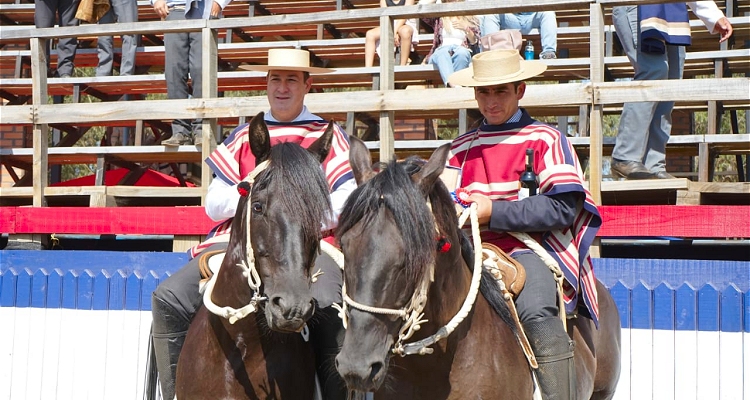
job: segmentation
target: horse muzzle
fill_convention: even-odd
[[[300,302],[296,302],[292,305],[281,296],[272,296],[265,306],[266,317],[269,327],[275,331],[284,332],[300,332],[303,328],[305,324],[312,316],[314,312],[314,304],[312,299]]]

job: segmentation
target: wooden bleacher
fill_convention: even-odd
[[[750,31],[750,21],[745,15],[730,17],[735,29],[735,48],[722,50],[698,20],[691,22],[695,45],[689,49],[685,69],[685,78],[714,77],[680,82],[605,82],[632,76],[632,68],[625,57],[615,53],[611,15],[612,1],[542,0],[532,3],[518,1],[500,4],[492,1],[378,9],[378,1],[233,1],[225,11],[225,18],[217,21],[193,21],[181,25],[159,22],[147,2],[139,1],[140,22],[134,24],[86,25],[77,28],[33,29],[33,4],[0,2],[0,75],[0,96],[5,99],[0,128],[20,126],[45,132],[51,127],[129,126],[137,129],[149,123],[167,125],[172,118],[204,118],[210,131],[217,132],[217,126],[232,126],[267,107],[265,97],[218,97],[219,92],[264,90],[263,74],[233,69],[241,63],[265,63],[267,48],[296,46],[308,49],[320,61],[337,72],[315,77],[315,92],[308,95],[308,108],[327,118],[335,118],[353,133],[357,117],[380,121],[380,142],[368,143],[373,148],[384,149],[383,158],[393,150],[399,154],[429,154],[441,141],[393,141],[391,125],[396,118],[458,118],[460,130],[467,125],[465,110],[476,107],[471,89],[443,89],[435,67],[426,65],[395,66],[387,56],[380,67],[363,68],[364,31],[377,25],[388,26],[388,18],[546,9],[557,9],[559,52],[569,57],[548,60],[549,70],[536,80],[558,85],[531,85],[522,103],[536,116],[584,116],[591,121],[572,140],[580,154],[589,159],[591,189],[600,201],[621,204],[624,198],[637,203],[637,195],[626,197],[623,192],[645,193],[668,192],[668,197],[660,196],[659,204],[702,203],[702,193],[721,193],[721,185],[709,189],[683,178],[658,189],[659,182],[606,182],[601,167],[602,157],[611,151],[612,139],[601,137],[599,120],[604,112],[616,114],[624,101],[653,100],[676,100],[678,110],[750,109],[749,80],[741,77],[723,78],[726,72],[747,76],[750,71],[750,51],[744,43]],[[181,205],[199,202],[205,187],[172,189],[111,187],[51,188],[40,178],[46,166],[70,163],[199,163],[215,144],[207,139],[202,147],[184,146],[172,152],[162,146],[48,147],[36,138],[31,148],[0,148],[1,164],[38,176],[30,187],[0,188],[0,205],[62,204],[77,196],[90,206],[134,204],[118,199],[165,198]],[[34,38],[78,36],[83,45],[76,57],[77,67],[96,66],[95,38],[102,34],[119,34],[125,31],[143,34],[145,43],[138,51],[137,65],[147,67],[149,73],[134,76],[50,78],[43,82],[34,76],[31,60],[40,56],[31,50]],[[134,98],[167,93],[163,78],[163,31],[215,29],[217,41],[206,46],[217,53],[217,60],[204,70],[204,82],[210,82],[211,98],[184,100],[144,100],[114,101],[127,94]],[[712,155],[749,153],[749,134],[726,135],[704,134],[671,137],[668,152],[697,156],[701,161],[696,178],[707,183]],[[90,94],[103,102],[82,104],[47,104],[46,95],[69,96],[78,101],[81,94]],[[416,53],[424,57],[431,45],[432,34],[422,29]],[[750,194],[748,186],[738,185],[725,189],[733,200]],[[750,9],[750,1],[739,1],[733,11]],[[329,93],[333,88],[347,88],[353,92]],[[526,36],[538,43],[538,31]],[[200,182],[210,179],[204,169]]]

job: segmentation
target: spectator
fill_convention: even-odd
[[[639,6],[622,6],[613,8],[613,21],[619,40],[635,71],[634,80],[649,80],[682,79],[685,56],[685,46],[690,44],[690,31],[685,32],[683,27],[689,25],[686,3],[703,22],[711,33],[720,33],[720,42],[727,40],[733,33],[732,25],[712,0],[696,2],[661,4]],[[629,179],[669,179],[674,177],[666,171],[666,147],[671,131],[671,113],[675,102],[635,102],[624,104],[612,157],[611,171],[617,176]],[[639,20],[639,12],[645,18]]]
[[[434,30],[433,46],[423,62],[436,65],[443,81],[446,86],[452,87],[447,78],[453,73],[466,68],[470,65],[473,48],[478,46],[479,30],[478,20],[472,16],[456,16],[454,17],[444,17],[435,19]],[[464,0],[446,0],[444,2],[456,2]]]
[[[80,0],[36,0],[34,19],[36,28],[45,28],[54,27],[56,23],[59,27],[72,26],[79,26],[79,21],[75,16]],[[60,77],[72,77],[74,70],[74,59],[78,44],[77,38],[73,37],[71,38],[59,38],[57,48],[57,66],[56,75]],[[55,76],[51,69],[50,49],[49,42],[45,40],[45,51],[47,63],[48,76]]]
[[[418,31],[417,20],[413,19],[406,20],[397,18],[394,22],[395,47],[400,50],[400,60],[399,65],[408,65],[409,57],[413,49],[413,44],[415,35]],[[380,41],[380,28],[379,26],[366,31],[365,54],[365,67],[372,67],[374,64],[374,58],[376,53],[380,55],[379,51]],[[415,4],[414,0],[380,0],[380,7],[411,5]]]
[[[110,0],[111,6],[109,10],[99,21],[100,24],[105,24],[117,22],[138,22],[138,9],[136,0]],[[113,36],[100,36],[97,41],[98,53],[98,66],[96,70],[96,76],[108,76],[112,75],[113,69],[114,53]],[[122,48],[119,75],[133,75],[135,72],[135,60],[138,43],[140,39],[140,35],[121,35],[122,43]]]
[[[526,12],[507,14],[497,14],[485,15],[482,24],[481,35],[484,36],[503,29],[519,29],[523,35],[528,35],[532,29],[536,28],[540,31],[542,50],[539,56],[540,59],[555,59],[557,48],[557,25],[555,12],[550,11],[546,12]]]
[[[254,158],[249,149],[249,123],[236,128],[226,140],[213,151],[206,161],[217,177],[209,184],[205,205],[207,216],[220,223],[211,231],[206,241],[189,250],[190,261],[167,279],[161,282],[152,295],[153,334],[155,354],[163,398],[173,399],[176,365],[191,319],[203,301],[197,287],[200,276],[197,256],[202,251],[225,250],[239,195],[235,186],[255,168]],[[263,115],[268,125],[272,145],[284,141],[291,141],[307,147],[323,134],[328,123],[320,117],[311,113],[304,105],[304,99],[312,84],[311,74],[327,73],[333,70],[310,66],[308,51],[295,49],[270,49],[267,66],[257,65],[247,66],[251,70],[267,72],[267,95],[271,110]],[[310,326],[310,335],[316,355],[316,367],[325,400],[346,400],[345,385],[335,370],[334,360],[343,339],[343,327],[331,303],[341,303],[342,274],[337,264],[323,252],[315,259],[315,270],[320,269],[325,272],[312,287],[313,296],[317,301],[322,322]],[[339,215],[348,196],[357,187],[348,161],[349,153],[348,135],[336,124],[331,153],[322,165],[331,188],[331,202],[334,213],[331,221],[322,221],[323,236],[329,237],[331,229],[336,227]]]
[[[165,74],[168,99],[188,99],[191,95],[188,84],[188,76],[192,81],[192,97],[197,98],[202,97],[202,32],[198,31],[178,33],[168,33],[164,35],[165,53]],[[200,0],[188,2],[184,0],[151,0],[155,11],[163,20],[170,21],[193,19],[209,19],[219,18],[222,10],[232,0]],[[202,140],[201,136],[202,122],[201,118],[194,120],[173,120],[172,125],[172,137],[161,143],[167,146],[175,146],[191,144],[201,145]]]

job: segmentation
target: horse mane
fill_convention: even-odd
[[[371,179],[354,190],[347,200],[339,220],[337,236],[339,238],[361,220],[367,225],[375,217],[381,207],[385,207],[392,214],[395,224],[401,233],[405,252],[405,274],[414,281],[422,276],[426,267],[435,261],[435,230],[432,217],[422,194],[411,179],[411,175],[407,170],[404,165],[394,160],[380,167],[381,171]]]
[[[305,237],[315,238],[316,243],[320,238],[321,224],[331,213],[331,207],[329,187],[319,161],[305,149],[296,143],[282,142],[271,147],[269,158],[269,166],[256,177],[255,188],[259,190],[267,188],[275,194],[274,199],[291,215],[295,215],[295,220],[301,224]]]

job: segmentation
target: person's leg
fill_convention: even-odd
[[[189,68],[192,85],[192,98],[202,98],[202,32],[191,32],[189,35],[190,44],[189,57]],[[191,121],[191,133],[193,137],[193,144],[200,144],[202,135],[202,119],[198,118]]]
[[[558,314],[557,301],[557,289],[553,274],[547,265],[536,254],[529,252],[513,257],[523,265],[526,271],[526,282],[524,287],[515,302],[518,314],[538,363],[539,367],[535,372],[539,383],[542,396],[545,400],[565,400],[576,399],[576,389],[575,366],[573,355],[574,343],[568,335]]]
[[[96,76],[111,76],[113,69],[114,53],[113,36],[99,36],[97,39],[97,43],[98,65],[96,69]],[[98,22],[98,24],[110,24],[115,22],[115,5],[121,0],[112,0],[110,9],[102,16]]]
[[[549,53],[556,54],[557,48],[557,29],[558,29],[555,12],[551,11],[546,12],[537,12],[532,15],[532,26],[538,28],[540,32],[542,51],[540,54],[540,58],[545,53]]]
[[[448,86],[448,77],[454,72],[450,52],[450,46],[439,46],[433,53],[430,57],[429,63],[433,64],[437,67],[443,81],[446,86]]]
[[[168,33],[164,34],[165,56],[165,77],[167,88],[167,94],[169,99],[187,99],[189,96],[188,84],[189,62],[189,33]],[[176,119],[172,121],[172,137],[162,142],[165,145],[178,145],[191,143],[191,121]],[[168,21],[185,19],[183,10],[171,10],[166,19]]]
[[[500,23],[501,29],[516,29],[520,30],[523,35],[530,34],[531,26],[530,22],[525,23],[525,16],[520,14],[507,13],[505,14],[500,14]]]
[[[365,51],[365,67],[372,67],[374,64],[374,60],[376,49],[377,43],[380,37],[380,31],[379,27],[370,29],[366,32]]]
[[[625,54],[632,65],[636,65],[637,51],[638,31],[637,6],[619,6],[613,8],[613,23],[615,30]]]
[[[173,399],[175,394],[175,388],[176,368],[180,352],[191,321],[197,310],[202,304],[202,297],[199,292],[198,285],[201,278],[198,263],[199,258],[195,258],[158,285],[152,294],[152,331],[154,350],[163,399]],[[206,251],[226,249],[227,243],[221,243],[210,246]]]
[[[674,102],[665,101],[667,102],[658,102],[649,129],[648,145],[644,162],[645,166],[652,172],[657,174],[666,172],[666,147],[671,133],[672,121],[672,111],[674,106]],[[685,56],[685,47],[666,45],[668,68],[667,75],[669,79],[681,79]],[[668,175],[663,175],[663,177],[671,177]]]
[[[406,23],[399,28],[398,33],[401,38],[400,43],[400,56],[399,65],[407,65],[409,57],[411,52],[412,44],[412,36],[414,32],[413,28]]]
[[[502,14],[489,14],[485,15],[480,26],[480,31],[481,37],[498,31],[502,29],[501,20]]]
[[[612,170],[620,175],[630,179],[645,179],[652,178],[653,174],[644,166],[652,123],[658,104],[657,102],[633,102],[624,104],[614,148],[612,155],[613,160]],[[621,10],[613,15],[616,28],[621,28],[618,34],[624,48],[635,48],[635,54],[630,59],[635,61],[634,67],[635,71],[634,80],[649,80],[666,79],[668,75],[665,55],[644,53],[640,52],[636,46],[637,34],[637,10],[633,9],[625,13]],[[631,29],[635,20],[635,30]],[[629,33],[627,26],[632,26]]]
[[[58,53],[58,62],[57,71],[59,76],[72,76],[74,69],[74,59],[78,44],[77,37],[63,38],[58,41],[57,51]],[[79,25],[79,21],[75,17],[77,9],[80,0],[60,0],[59,5],[59,26],[75,26]]]
[[[140,35],[121,35],[122,43],[120,69],[119,68],[120,75],[133,75],[135,72],[135,62],[137,47],[140,40]],[[138,22],[137,0],[111,0],[118,22]]]
[[[342,302],[341,291],[343,280],[342,272],[340,268],[331,257],[324,253],[318,256],[315,262],[314,271],[320,269],[323,273],[312,285],[312,292],[317,304],[315,315],[309,323],[311,341],[316,357],[316,369],[324,400],[347,400],[346,384],[335,369],[335,358],[338,353],[343,342],[345,332],[342,321],[338,316],[338,310],[330,306],[334,303],[340,304]]]
[[[469,67],[471,60],[472,54],[470,50],[462,46],[454,46],[453,50],[452,61],[452,66],[453,72],[459,71]]]
[[[53,27],[55,23],[58,0],[36,0],[35,5],[34,20],[36,28],[44,28]],[[50,50],[49,40],[46,40],[44,45],[47,67],[47,72],[48,76],[52,75],[51,67]]]

